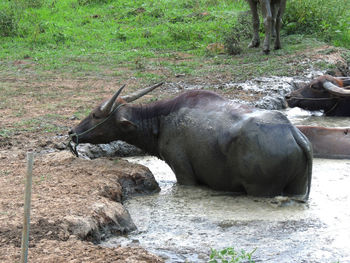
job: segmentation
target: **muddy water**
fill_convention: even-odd
[[[165,258],[167,262],[207,262],[210,248],[220,249],[233,246],[238,250],[250,251],[257,248],[252,258],[257,262],[328,262],[350,262],[350,160],[336,160],[314,159],[312,190],[308,204],[303,204],[277,198],[269,199],[235,196],[200,187],[189,187],[177,185],[174,174],[165,163],[153,157],[129,157],[128,161],[140,163],[149,167],[154,174],[162,189],[161,193],[148,196],[136,197],[127,201],[126,206],[139,229],[125,237],[115,237],[102,245],[107,246],[116,246],[139,245]],[[295,122],[299,124],[322,124],[335,127],[349,126],[349,119],[340,119],[316,117],[309,113],[294,109],[285,113]]]
[[[348,117],[335,117],[337,118],[332,117],[322,116],[323,112],[311,112],[303,110],[299,108],[289,108],[287,109],[282,111],[294,124],[299,125],[312,125],[316,126],[333,127],[350,127],[350,118]]]

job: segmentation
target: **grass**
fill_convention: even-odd
[[[255,249],[251,252],[247,252],[244,250],[238,251],[233,247],[229,247],[219,251],[215,249],[212,249],[210,256],[210,258],[209,263],[241,263],[246,262],[253,263],[256,262],[252,260],[252,256],[256,249]]]
[[[5,61],[29,59],[35,63],[37,69],[44,71],[56,71],[79,75],[83,75],[92,72],[96,74],[104,74],[106,68],[110,68],[123,66],[138,70],[135,77],[150,80],[159,79],[159,74],[145,74],[141,70],[148,70],[153,65],[148,65],[146,61],[158,58],[167,58],[174,53],[181,53],[192,54],[196,58],[206,56],[206,48],[210,43],[223,42],[227,38],[227,34],[237,22],[238,14],[249,9],[245,0],[186,0],[172,1],[168,0],[150,1],[104,0],[30,0],[1,1],[0,28],[3,36],[0,40],[1,49],[0,54],[0,70],[7,70],[8,65]],[[284,27],[287,34],[310,34],[322,32],[320,36],[323,40],[328,38],[336,45],[348,47],[350,35],[350,14],[345,7],[349,0],[336,0],[333,6],[329,1],[325,5],[325,0],[310,1],[290,0],[285,17],[286,23]],[[177,74],[190,74],[198,67],[198,62],[194,59],[192,64],[186,60],[181,63],[170,63],[168,69]],[[325,6],[336,12],[322,20],[325,13],[317,10],[317,6]],[[319,25],[320,20],[324,23],[320,26],[309,26],[314,24]],[[116,71],[115,75],[123,75],[123,72]],[[309,7],[310,13],[305,12],[305,7]]]
[[[9,138],[13,133],[14,132],[13,129],[5,128],[1,128],[0,131],[0,139],[1,137],[4,138]]]
[[[287,11],[284,17],[285,25],[285,31],[288,33],[298,33],[315,35],[319,38],[329,42],[336,46],[342,46],[350,49],[350,11],[346,7],[350,5],[350,0],[335,0],[331,1],[325,0],[315,0],[311,1],[299,0],[291,0],[287,2]]]
[[[54,1],[46,0],[37,8],[32,7],[16,8],[8,1],[4,1],[0,6],[9,11],[17,20],[16,28],[17,34],[5,37],[1,39],[2,52],[0,54],[0,59],[18,59],[31,58],[45,70],[72,70],[81,71],[98,70],[101,63],[112,65],[134,62],[141,57],[148,58],[156,57],[161,50],[161,54],[170,51],[190,51],[197,54],[201,53],[206,44],[218,41],[228,28],[232,25],[235,15],[246,7],[244,1],[221,1],[215,0],[203,1],[171,1],[167,0],[159,1],[80,1],[72,0]],[[15,7],[22,6],[28,1],[17,1]]]
[[[62,127],[54,123],[57,119],[62,117],[58,117],[47,115],[45,115],[45,116],[37,118],[31,118],[23,119],[20,121],[13,123],[12,127],[4,128],[0,128],[0,139],[1,137],[5,138],[9,138],[14,135],[20,133],[58,133],[62,132],[66,130],[66,127]]]

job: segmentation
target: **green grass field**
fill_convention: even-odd
[[[22,59],[30,56],[39,62],[43,62],[49,69],[62,66],[67,61],[73,62],[87,59],[93,63],[101,61],[115,63],[129,61],[137,57],[152,57],[161,53],[166,56],[171,51],[189,51],[197,54],[202,52],[207,44],[220,41],[223,35],[232,25],[238,12],[245,9],[247,5],[242,1],[111,1],[75,0],[49,1],[33,1],[40,3],[37,7],[25,6],[24,1],[17,1],[17,5],[23,8],[14,8],[7,2],[2,4],[3,10],[16,10],[12,15],[17,22],[15,32],[8,32],[9,37],[2,37],[1,42],[2,49],[0,55],[0,59]]]
[[[245,0],[183,0],[173,1],[169,0],[147,1],[106,0],[14,0],[0,2],[0,60],[4,61],[31,58],[44,70],[54,70],[75,72],[104,70],[99,65],[113,66],[123,64],[127,67],[143,68],[143,59],[164,57],[166,63],[166,58],[173,56],[175,52],[184,52],[199,57],[205,55],[208,44],[222,42],[237,22],[238,13],[249,9]],[[350,13],[348,8],[350,0],[336,0],[332,1],[318,0],[289,0],[285,17],[284,34],[312,35],[321,40],[325,40],[334,45],[350,48]],[[189,71],[197,65],[185,64],[183,69],[185,73],[187,66]]]

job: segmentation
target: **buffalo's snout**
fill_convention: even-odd
[[[299,106],[298,103],[299,102],[298,97],[295,93],[291,93],[286,95],[285,96],[285,106],[288,107],[292,108],[295,107]]]
[[[76,132],[72,129],[70,130],[69,130],[68,134],[70,139],[75,143],[77,142]]]

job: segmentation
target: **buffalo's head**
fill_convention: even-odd
[[[79,143],[88,143],[97,144],[108,143],[114,140],[120,139],[120,133],[125,131],[125,129],[131,128],[134,124],[129,121],[125,117],[127,113],[126,107],[128,107],[127,103],[137,99],[163,84],[164,83],[158,83],[158,84],[141,90],[126,96],[120,97],[119,96],[125,85],[120,88],[111,98],[103,102],[97,107],[84,119],[76,126],[69,131],[70,140],[68,146],[77,156],[76,147]],[[72,141],[75,144],[74,149],[71,145]]]
[[[339,100],[350,96],[350,92],[349,87],[343,87],[350,82],[350,78],[336,78],[329,75],[323,75],[312,81],[305,86],[301,88],[294,91],[285,97],[289,107],[300,107],[300,108],[313,111],[318,110],[324,110],[325,114],[335,108]]]

